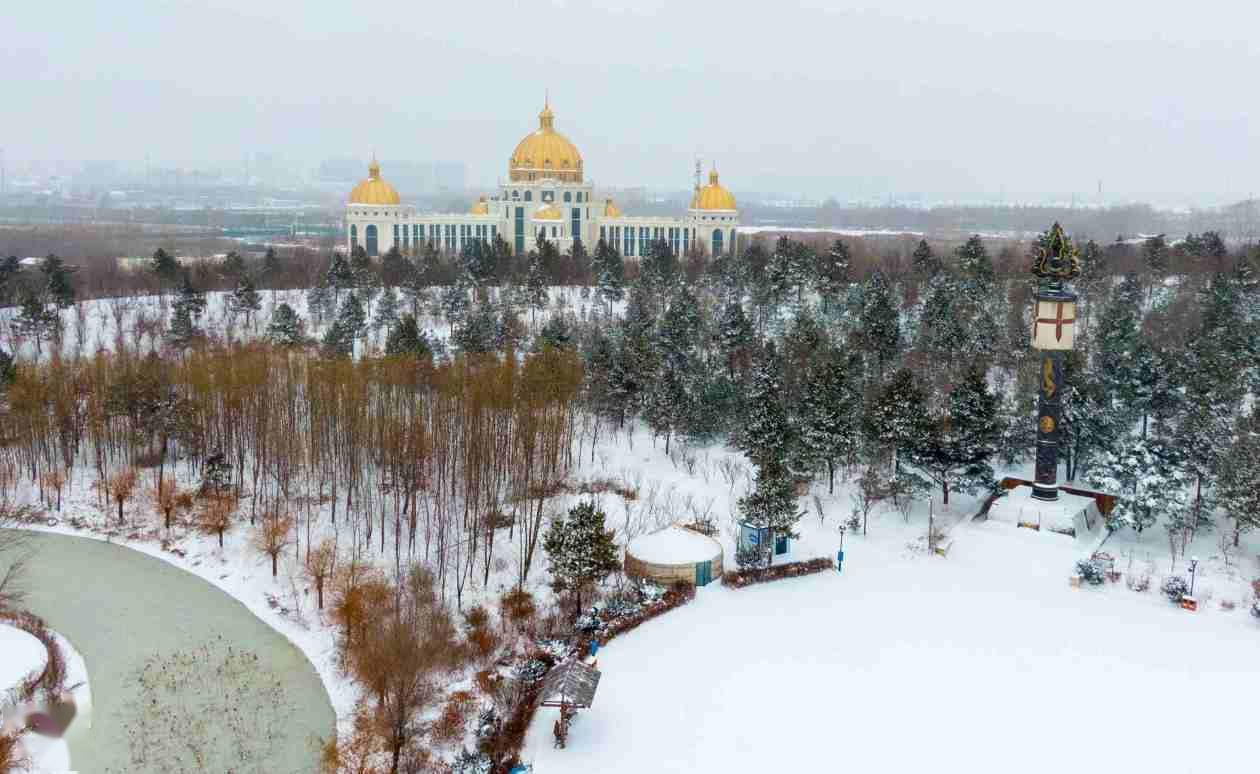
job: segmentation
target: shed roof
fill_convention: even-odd
[[[542,689],[539,695],[541,706],[561,706],[562,704],[574,707],[589,708],[593,701],[601,673],[597,669],[575,660],[557,666],[550,671],[544,680]]]

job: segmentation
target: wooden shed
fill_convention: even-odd
[[[645,579],[667,586],[681,580],[696,586],[702,586],[721,577],[723,570],[723,549],[715,539],[676,525],[633,539],[627,547],[623,571],[629,576]]]

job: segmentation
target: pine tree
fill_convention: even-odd
[[[224,276],[230,278],[239,278],[245,275],[247,268],[244,258],[237,251],[229,251],[223,260],[220,265],[220,273]]]
[[[1127,274],[1113,292],[1099,319],[1096,334],[1092,336],[1091,370],[1098,375],[1100,385],[1108,401],[1119,406],[1127,404],[1137,383],[1141,317],[1140,310],[1141,292],[1136,275]]]
[[[930,282],[930,289],[924,304],[922,315],[920,319],[917,345],[919,349],[930,356],[930,363],[940,366],[946,371],[952,371],[953,364],[966,354],[968,338],[967,331],[956,307],[959,291],[947,275],[939,275]]]
[[[929,280],[937,276],[943,270],[943,265],[926,240],[921,240],[912,254],[912,267],[916,275]]]
[[[951,490],[969,493],[995,485],[994,476],[989,461],[995,453],[1000,427],[998,420],[998,400],[988,388],[983,370],[971,366],[949,396],[947,408],[930,419],[926,432],[909,440],[910,461],[941,488],[944,504],[948,505]]]
[[[187,310],[188,319],[195,324],[204,312],[207,304],[204,293],[193,285],[188,272],[184,272],[178,299],[174,302],[173,307],[176,311],[182,308]]]
[[[378,331],[392,328],[398,319],[398,303],[397,294],[392,286],[385,288],[377,302],[372,323],[372,328]]]
[[[528,275],[526,283],[527,303],[531,310],[531,319],[536,312],[544,311],[548,302],[547,283],[547,278],[541,250],[530,252],[529,259]],[[540,244],[547,245],[551,243],[540,239]]]
[[[1164,233],[1147,238],[1143,243],[1141,252],[1144,266],[1152,283],[1160,281],[1166,276],[1169,268],[1169,256],[1170,252]]]
[[[412,263],[395,247],[390,250],[383,256],[381,264],[381,282],[386,287],[397,287],[404,284],[412,269]]]
[[[737,374],[743,374],[751,364],[756,345],[756,336],[751,322],[744,312],[742,305],[736,297],[731,296],[722,308],[718,322],[718,349],[727,367],[729,377],[734,380]]]
[[[15,331],[19,336],[32,338],[35,342],[37,355],[42,352],[42,342],[55,335],[55,329],[59,324],[59,316],[53,311],[47,309],[36,293],[25,289],[21,297],[18,314],[14,320]]]
[[[407,260],[399,283],[403,299],[408,306],[412,315],[418,317],[422,312],[427,304],[431,302],[431,296],[426,276],[415,263]]]
[[[320,325],[324,319],[335,314],[335,294],[333,289],[323,280],[318,283],[306,292],[307,308],[315,324]]]
[[[534,348],[539,351],[546,348],[564,349],[573,347],[572,332],[568,323],[562,315],[557,314],[550,317],[540,331]]]
[[[274,345],[286,348],[300,347],[306,340],[303,321],[292,307],[286,303],[280,303],[274,310],[267,331],[267,337]]]
[[[909,447],[915,440],[928,432],[927,415],[927,395],[909,369],[903,368],[895,373],[878,391],[872,400],[868,402],[862,418],[864,436],[873,444],[891,450],[894,458],[894,468],[899,469],[901,458],[908,455]]]
[[[736,438],[736,446],[756,465],[778,465],[786,468],[787,460],[794,450],[797,440],[783,401],[783,367],[782,358],[772,345],[768,344],[755,368],[747,399],[747,406],[743,424]]]
[[[410,314],[404,314],[391,329],[387,336],[385,344],[385,353],[389,356],[411,356],[421,360],[431,359],[434,353],[433,346],[425,332],[421,331],[415,317]]]
[[[847,289],[851,281],[850,276],[852,259],[848,245],[840,239],[835,239],[827,253],[819,258],[814,274],[813,284],[822,301],[824,313],[829,312],[832,306]]]
[[[831,351],[823,360],[806,386],[803,411],[800,424],[801,444],[810,456],[823,462],[827,466],[829,494],[834,494],[834,477],[836,466],[856,457],[862,438],[860,422],[861,395],[851,374],[859,370],[856,355],[845,357],[840,351]]]
[[[617,407],[618,427],[622,427],[627,416],[634,416],[642,407],[648,390],[658,375],[658,355],[654,338],[655,331],[653,318],[648,311],[646,293],[640,285],[635,285],[631,291],[624,318],[613,341],[614,358],[610,375],[611,395]]]
[[[483,354],[495,351],[498,326],[494,308],[487,303],[476,308],[452,333],[451,342],[456,349],[466,354]]]
[[[1238,424],[1237,432],[1219,461],[1219,479],[1217,503],[1227,516],[1236,522],[1233,543],[1237,547],[1242,532],[1260,528],[1260,431],[1260,415],[1254,414]]]
[[[975,286],[983,292],[987,292],[995,285],[996,275],[991,258],[979,235],[974,235],[956,250],[959,271],[966,282]]]
[[[70,279],[71,270],[67,268],[61,258],[50,253],[41,263],[41,271],[45,277],[45,286],[47,297],[58,309],[65,309],[74,306],[76,299],[76,293]]]
[[[764,553],[768,566],[772,561],[772,547],[778,537],[797,538],[795,528],[803,514],[798,508],[792,477],[781,460],[769,457],[757,464],[757,472],[753,491],[739,500],[737,505],[742,523],[753,529],[765,529],[768,533],[764,546]]]
[[[453,333],[455,326],[461,323],[467,315],[471,305],[467,286],[456,283],[444,287],[440,294],[439,305],[448,324]]]
[[[8,388],[13,382],[16,376],[16,368],[14,358],[10,355],[2,348],[0,348],[0,396],[4,395]]]
[[[605,528],[605,514],[592,503],[584,502],[570,509],[567,514],[554,515],[543,540],[543,546],[548,558],[553,590],[558,594],[572,593],[575,598],[575,619],[582,609],[581,599],[584,589],[602,581],[620,568],[615,532]]]
[[[176,303],[173,307],[171,322],[165,334],[165,339],[169,346],[178,350],[183,350],[197,340],[202,337],[203,333],[198,328],[193,320],[191,308],[186,305]]]
[[[583,355],[585,367],[584,372],[583,398],[588,409],[598,417],[615,417],[618,412],[618,403],[613,393],[612,382],[612,373],[614,368],[615,352],[613,341],[598,327],[594,332],[587,348]]]
[[[21,270],[21,264],[17,256],[9,256],[0,260],[0,306],[8,305],[14,296],[15,286],[15,279]]]
[[[677,282],[680,270],[679,263],[668,242],[663,239],[650,241],[647,252],[640,261],[640,282],[654,299],[658,299]]]
[[[600,239],[595,248],[593,264],[592,268],[601,299],[609,306],[624,299],[624,261],[616,248],[609,245],[604,239]]]
[[[1165,519],[1179,525],[1184,514],[1187,480],[1183,471],[1161,449],[1157,441],[1129,436],[1122,440],[1114,449],[1102,452],[1091,467],[1085,479],[1094,487],[1117,496],[1116,504],[1107,516],[1107,529],[1113,532],[1125,526],[1139,533]]]
[[[252,278],[247,275],[240,278],[229,302],[229,308],[233,315],[241,314],[245,316],[247,327],[252,326],[253,314],[261,309],[261,297],[256,289]]]
[[[149,263],[149,269],[156,276],[163,286],[173,284],[179,276],[180,266],[175,257],[162,248],[158,248],[153,254]]]
[[[340,253],[334,253],[333,258],[325,275],[324,282],[332,291],[332,302],[334,308],[340,308],[340,293],[352,290],[355,286],[355,277],[350,265]]]
[[[364,310],[355,292],[350,291],[338,312],[337,317],[326,333],[323,342],[325,352],[331,356],[349,356],[353,354],[355,342],[366,333],[367,324]]]
[[[878,364],[878,373],[882,376],[885,369],[897,356],[901,347],[900,318],[887,279],[881,271],[876,270],[871,275],[863,289],[858,337],[862,350],[873,356]]]
[[[269,246],[266,251],[259,270],[259,279],[273,286],[273,299],[275,283],[279,278],[282,268],[275,248]]]

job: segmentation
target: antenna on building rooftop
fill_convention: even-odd
[[[695,188],[698,189],[701,187],[702,175],[702,161],[697,154],[697,157],[695,163],[694,179],[695,183]]]

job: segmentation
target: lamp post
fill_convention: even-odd
[[[1189,566],[1190,584],[1189,596],[1193,597],[1194,593],[1194,587],[1198,561],[1197,557],[1191,557]]]
[[[1032,346],[1040,352],[1039,378],[1040,388],[1038,411],[1035,472],[1032,497],[1045,501],[1057,501],[1059,494],[1057,481],[1063,378],[1065,353],[1073,348],[1077,298],[1064,283],[1080,275],[1079,253],[1057,221],[1051,229],[1040,237],[1034,249],[1032,273],[1040,280],[1034,302],[1032,336]]]

